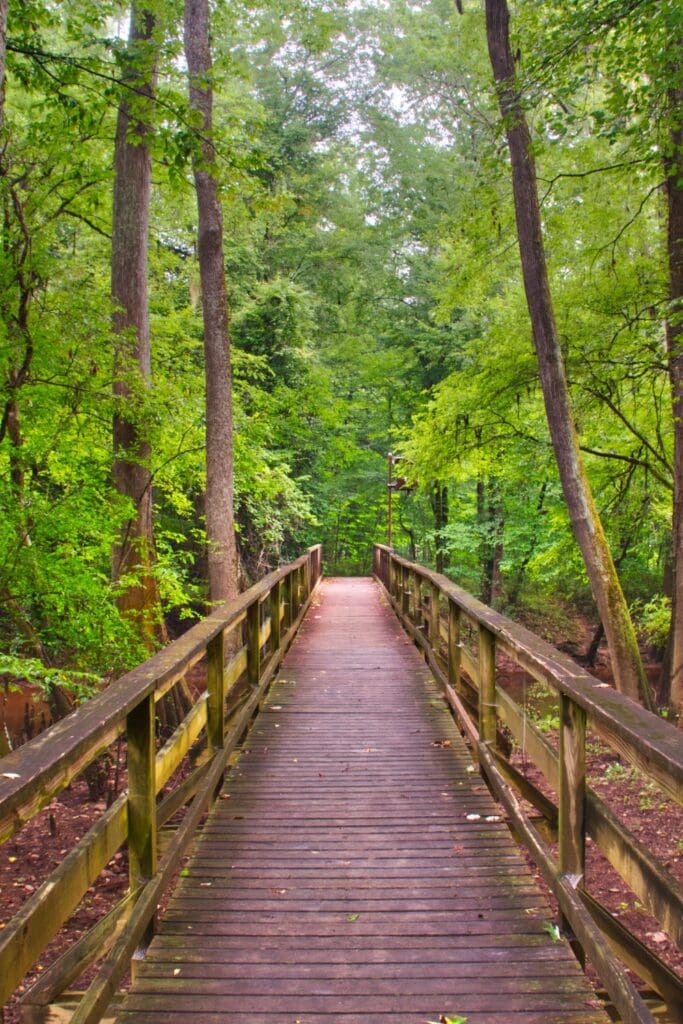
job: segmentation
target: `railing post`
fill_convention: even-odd
[[[586,770],[585,761],[586,711],[561,692],[560,697],[559,778],[558,863],[559,873],[565,876],[575,888],[583,888],[585,872],[585,816]],[[574,939],[575,952],[579,960],[583,962],[583,952]],[[566,931],[571,931],[561,914],[560,927]]]
[[[303,604],[307,600],[310,595],[312,586],[310,567],[310,558],[307,558],[302,567],[303,571],[303,585],[304,593]]]
[[[458,605],[450,599],[448,605],[448,672],[450,685],[458,692],[460,685],[461,659],[461,642],[460,638],[461,624],[461,611]]]
[[[496,674],[495,651],[495,635],[488,629],[480,623],[479,628],[479,654],[478,663],[479,667],[478,694],[479,716],[479,734],[481,742],[492,747],[496,746],[496,697],[495,692]]]
[[[396,585],[397,568],[390,554],[387,555],[388,563],[388,570],[387,589],[390,596],[395,599]]]
[[[214,752],[222,748],[224,744],[225,720],[225,673],[224,669],[225,649],[225,631],[221,630],[218,634],[207,646],[207,689],[208,693],[207,710],[207,731],[210,749]]]
[[[293,578],[293,574],[289,571],[284,580],[285,623],[286,629],[292,626],[295,617],[293,609],[294,595]]]
[[[271,652],[276,653],[280,647],[281,641],[281,594],[282,586],[280,580],[273,587],[270,592],[269,599],[270,621],[271,626],[270,641],[270,648]]]
[[[127,742],[128,790],[127,806],[128,828],[129,884],[132,891],[155,876],[157,868],[157,830],[155,752],[155,702],[153,692],[127,714]],[[152,918],[142,943],[150,938],[156,927]]]
[[[410,618],[410,600],[409,577],[409,573],[406,567],[402,565],[400,579],[401,595],[401,610],[405,618]]]
[[[440,642],[440,592],[438,587],[433,582],[430,586],[429,621],[429,639],[432,649],[438,653]]]
[[[255,687],[259,685],[261,668],[261,653],[260,604],[257,598],[249,606],[247,610],[247,675],[250,686]]]

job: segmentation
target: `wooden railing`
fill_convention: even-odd
[[[0,842],[8,839],[123,733],[126,741],[128,790],[116,799],[0,933],[0,1007],[8,999],[119,848],[127,842],[129,863],[129,890],[125,898],[48,969],[22,999],[23,1020],[46,1020],[50,1007],[86,968],[103,957],[96,977],[79,1002],[72,1017],[73,1024],[99,1021],[131,963],[131,957],[152,931],[158,900],[176,871],[201,818],[218,791],[227,760],[245,732],[303,618],[321,574],[321,547],[316,545],[292,564],[277,569],[237,598],[225,604],[178,639],[45,732],[0,761]],[[157,749],[155,704],[206,654],[207,688],[169,739]],[[203,736],[204,742],[190,773],[169,795],[159,795],[191,747],[196,747]],[[159,847],[160,829],[183,807],[190,803],[166,847]]]
[[[683,934],[683,887],[587,785],[585,743],[588,730],[651,779],[680,804],[683,794],[683,742],[681,732],[581,669],[575,662],[530,632],[481,603],[445,577],[401,557],[382,544],[374,547],[374,573],[383,585],[402,624],[422,650],[477,758],[483,774],[507,813],[512,828],[527,847],[559,904],[562,929],[569,935],[580,958],[585,954],[597,971],[624,1024],[652,1024],[653,1016],[626,973],[624,964],[631,968],[660,996],[674,1020],[683,1020],[683,986],[681,979],[635,938],[587,891],[585,879],[586,840],[589,836],[664,930],[680,947]],[[559,751],[554,748],[528,718],[524,709],[497,684],[496,655],[499,651],[556,694],[559,702]],[[503,754],[504,726],[556,793],[556,803],[533,785]],[[550,828],[539,832],[523,809],[520,795],[540,812]]]

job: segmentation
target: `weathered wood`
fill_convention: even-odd
[[[85,766],[110,745],[123,730],[127,713],[152,692],[158,699],[202,657],[209,642],[222,630],[231,629],[244,615],[244,608],[255,599],[266,596],[275,582],[296,572],[309,557],[306,553],[290,565],[279,568],[234,600],[220,607],[178,639],[56,724],[46,733],[16,749],[3,759],[3,773],[0,779],[0,842],[4,842],[82,771]]]
[[[225,723],[225,632],[221,631],[207,646],[207,731],[210,748],[215,751],[223,747]]]
[[[281,641],[281,584],[278,580],[271,591],[269,599],[270,629],[270,649],[272,653],[279,649]]]
[[[156,873],[156,817],[155,728],[155,706],[152,694],[130,711],[127,720],[128,804],[128,843],[130,888],[136,889]]]
[[[198,738],[207,723],[207,695],[203,694],[198,699],[193,707],[156,755],[156,788],[157,794],[161,790],[183,759],[192,745]]]
[[[440,593],[439,588],[432,584],[429,589],[429,637],[433,648],[438,651],[440,640]]]
[[[194,1014],[198,1024],[218,1007],[237,1020],[295,1019],[309,1011],[320,1021],[369,1020],[384,1006],[389,1024],[404,1005],[411,1007],[410,1020],[436,1019],[440,1013],[485,1006],[487,1024],[509,1024],[512,1004],[518,1024],[549,1024],[560,1007],[566,1024],[607,1024],[600,1010],[585,1014],[590,993],[564,943],[553,942],[543,927],[549,913],[496,807],[475,773],[444,704],[413,645],[396,644],[392,619],[367,582],[339,580],[325,585],[320,607],[295,646],[226,783],[226,800],[217,803],[122,1010],[122,1020]],[[337,614],[330,617],[329,601],[338,601]]]
[[[585,757],[586,713],[564,695],[560,697],[559,801],[559,831],[558,866],[560,873],[564,874],[575,888],[582,885],[585,873],[585,808],[586,776]]]
[[[564,916],[581,942],[585,941],[592,960],[597,966],[625,1020],[637,1021],[652,1020],[646,1006],[639,999],[619,964],[607,953],[599,932],[587,917],[577,893],[584,875],[586,802],[584,752],[586,720],[593,713],[600,719],[600,730],[604,736],[607,718],[595,710],[603,702],[586,700],[586,688],[579,687],[578,697],[566,678],[536,674],[559,692],[562,705],[562,743],[559,784],[551,775],[559,759],[534,732],[527,732],[527,724],[509,699],[503,699],[502,718],[514,721],[518,738],[526,745],[529,734],[544,768],[561,795],[560,864],[556,864],[525,816],[486,743],[486,733],[495,738],[495,693],[495,647],[481,642],[488,633],[497,639],[505,651],[529,669],[526,660],[510,649],[510,624],[472,598],[460,592],[455,603],[479,627],[480,649],[475,672],[469,674],[477,681],[479,696],[479,727],[482,734],[478,744],[480,758],[486,777],[505,805],[517,829],[555,893]],[[444,666],[420,632],[404,621],[407,630],[424,650],[430,666],[445,687],[451,706],[458,706],[450,698],[456,694],[450,683],[451,668]],[[666,756],[661,749],[652,756],[647,742],[639,744],[631,759],[640,764],[647,763],[655,776],[660,773],[651,766],[666,762]],[[628,728],[629,711],[634,707],[627,701],[620,710],[628,723],[619,722],[609,731],[612,746],[620,751]],[[430,571],[419,569],[421,576],[433,585],[444,583],[442,590],[450,600],[459,589]],[[662,876],[639,859],[638,871],[658,876],[657,890],[661,893]],[[677,791],[681,786],[669,779],[668,791]],[[465,728],[473,728],[466,712],[463,717]],[[397,558],[398,564],[412,568],[409,563]],[[394,609],[401,615],[402,609],[393,601]],[[484,686],[488,692],[489,700],[483,699]]]
[[[496,740],[496,669],[495,636],[485,626],[479,625],[478,685],[479,699],[479,730],[481,741],[495,748]]]
[[[658,993],[666,1003],[671,1019],[683,1019],[683,979],[676,974],[619,922],[614,915],[583,889],[580,894],[591,914],[612,947],[623,962]]]
[[[586,830],[603,854],[653,916],[659,920],[663,928],[679,945],[683,946],[683,887],[663,865],[652,855],[638,838],[620,821],[595,792],[588,788],[586,796]],[[531,721],[526,721],[513,700],[499,689],[498,704],[502,719],[524,751],[540,770],[549,785],[555,787],[558,773],[558,755]]]
[[[130,891],[111,910],[83,935],[61,956],[43,972],[22,999],[22,1020],[26,1015],[26,1008],[34,1006],[46,1006],[53,1001],[80,976],[82,972],[107,953],[125,926],[140,890]]]
[[[55,870],[0,932],[0,1005],[6,1001],[45,947],[58,932],[62,924],[74,911],[84,894],[125,839],[127,818],[127,803],[125,794],[120,796],[78,843]]]
[[[250,605],[247,611],[247,634],[246,639],[247,661],[247,674],[249,685],[253,687],[258,686],[261,670],[261,606],[257,599]]]
[[[461,656],[461,648],[460,633],[461,617],[460,608],[453,601],[448,601],[448,678],[450,684],[457,693],[460,686]]]
[[[419,566],[425,579],[435,582],[446,597],[454,601],[469,618],[484,625],[495,635],[499,649],[510,656],[533,676],[559,692],[563,692],[587,712],[590,724],[615,750],[654,779],[678,802],[683,802],[683,752],[678,731],[669,723],[639,706],[583,670],[568,656],[554,648],[525,628],[484,605],[446,577]],[[414,570],[413,564],[397,555],[391,555],[396,562]]]

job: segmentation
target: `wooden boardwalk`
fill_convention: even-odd
[[[421,658],[368,578],[325,581],[299,636],[210,817],[118,1018],[121,1024],[331,1024],[420,1024],[446,1015],[475,1024],[601,1024],[607,1021],[564,942],[554,941],[546,928],[552,917],[497,808],[477,773]]]

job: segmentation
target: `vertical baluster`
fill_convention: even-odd
[[[585,871],[585,808],[586,786],[585,748],[586,732],[586,712],[565,695],[560,693],[560,737],[559,760],[559,810],[558,865],[560,874],[565,875],[576,888],[583,887]],[[585,959],[582,949],[576,940],[571,939],[577,958],[583,963]],[[567,921],[560,915],[560,927],[566,932],[570,932]]]
[[[406,567],[402,565],[400,579],[401,595],[401,610],[404,617],[409,619],[410,615],[410,598],[409,577],[409,573]]]
[[[252,687],[256,687],[260,681],[261,663],[261,653],[260,604],[258,600],[254,600],[247,610],[247,670],[248,682]]]
[[[155,770],[155,709],[154,694],[151,694],[129,712],[127,717],[128,821],[129,884],[132,890],[155,876],[157,867],[156,775]],[[146,945],[155,929],[154,918],[150,923],[141,944]]]
[[[448,661],[449,683],[458,692],[460,685],[461,659],[461,612],[459,606],[453,601],[449,599],[448,606]]]
[[[307,557],[306,561],[304,562],[303,569],[304,578],[303,582],[304,590],[304,603],[310,595],[312,586],[310,566],[310,558]]]
[[[207,732],[210,749],[215,752],[223,747],[225,726],[225,673],[224,669],[225,649],[225,631],[221,630],[218,635],[207,645],[207,688],[208,692],[207,711]]]
[[[434,584],[430,584],[429,595],[429,640],[432,648],[435,652],[439,652],[440,642],[440,592],[438,587]]]
[[[281,581],[277,581],[271,589],[269,597],[269,603],[271,630],[270,639],[270,650],[274,653],[278,651],[281,643],[281,600],[282,586]]]
[[[284,620],[285,626],[288,630],[294,621],[293,604],[294,599],[293,576],[291,572],[284,578],[284,595],[285,615]]]
[[[479,624],[479,656],[478,660],[479,670],[478,691],[479,713],[479,734],[482,742],[492,747],[496,745],[496,704],[495,685],[496,679],[495,656],[495,636],[484,626]]]

